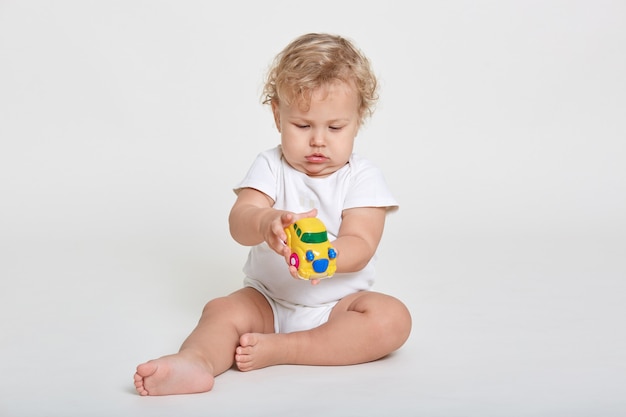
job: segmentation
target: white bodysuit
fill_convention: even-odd
[[[331,242],[336,239],[341,223],[343,210],[358,207],[386,207],[390,210],[396,210],[398,205],[387,186],[380,170],[367,160],[353,153],[348,164],[329,176],[322,178],[313,178],[292,168],[282,157],[281,147],[277,146],[258,155],[245,177],[234,189],[236,193],[243,188],[254,188],[269,196],[275,202],[273,208],[299,213],[305,212],[313,208],[318,208],[318,218],[324,222]],[[243,284],[259,290],[268,300],[274,311],[275,331],[285,333],[314,328],[324,323],[336,303],[347,295],[371,288],[374,282],[374,256],[365,268],[357,272],[335,274],[332,278],[322,280],[317,286],[312,286],[309,281],[294,279],[289,273],[285,259],[269,248],[265,242],[251,248],[243,270],[246,276]]]

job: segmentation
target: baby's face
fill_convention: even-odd
[[[342,167],[347,163],[353,150],[354,141],[360,125],[360,117],[358,109],[358,97],[353,87],[345,83],[336,82],[322,87],[313,91],[309,108],[305,109],[296,102],[287,105],[283,103],[273,106],[273,110],[277,128],[281,134],[281,142],[283,154],[287,162],[295,169],[313,177],[323,177],[328,176]]]

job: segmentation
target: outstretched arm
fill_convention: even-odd
[[[265,241],[271,249],[283,256],[288,256],[289,249],[284,245],[287,236],[283,230],[300,218],[315,216],[318,212],[314,209],[305,213],[298,214],[273,208],[274,201],[264,193],[252,188],[245,188],[239,191],[237,199],[232,208],[229,217],[229,224],[231,236],[239,243],[246,246],[252,246]]]

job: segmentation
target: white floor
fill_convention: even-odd
[[[410,274],[391,263],[410,254],[382,248],[389,261],[380,263],[388,278],[377,287],[407,301],[415,320],[412,336],[406,345],[392,356],[374,363],[348,367],[314,367],[280,366],[247,373],[231,370],[219,377],[211,393],[148,399],[134,394],[132,372],[138,362],[174,351],[193,325],[205,300],[237,288],[238,266],[224,257],[211,257],[203,242],[170,241],[167,245],[147,242],[77,242],[73,244],[23,243],[3,247],[1,305],[2,322],[1,331],[0,415],[8,417],[135,416],[263,416],[290,415],[313,416],[417,416],[626,416],[626,340],[623,329],[626,268],[618,255],[626,252],[624,241],[590,239],[586,242],[547,238],[540,241],[458,242],[451,244],[434,239],[426,246],[424,239],[411,249],[419,266]]]

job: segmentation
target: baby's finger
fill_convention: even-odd
[[[283,242],[280,250],[280,254],[282,254],[285,259],[286,263],[289,265],[290,263],[291,251],[290,247],[286,245],[287,244]]]
[[[304,218],[316,217],[318,212],[316,208],[314,208],[306,212],[297,214],[295,221]]]
[[[295,267],[290,265],[289,267],[289,271],[291,275],[294,279],[300,279],[298,275],[298,271]]]
[[[288,227],[292,224],[293,224],[295,220],[294,218],[294,214],[290,213],[283,213],[280,217],[281,224],[281,228],[283,229]]]

